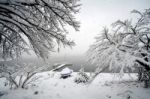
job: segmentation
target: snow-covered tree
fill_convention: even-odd
[[[148,9],[144,12],[142,13],[136,10],[133,10],[132,13],[136,13],[139,15],[140,15],[136,22],[133,22],[129,20],[121,21],[119,20],[112,24],[112,29],[110,30],[106,28],[96,37],[96,42],[92,45],[90,47],[88,51],[88,57],[90,62],[97,64],[98,67],[93,78],[97,76],[98,74],[106,69],[112,70],[115,71],[119,69],[120,71],[120,73],[124,73],[124,71],[129,71],[134,69],[135,67],[140,66],[141,66],[148,71],[150,70],[150,65],[149,61],[150,53],[149,47],[150,43],[150,9]]]
[[[54,51],[54,47],[58,44],[58,49],[61,45],[68,46],[73,46],[74,42],[70,40],[66,36],[68,32],[67,33],[66,27],[70,26],[77,30],[79,29],[79,22],[75,20],[74,14],[76,14],[79,10],[80,3],[79,5],[78,2],[79,0],[0,0],[0,52],[2,57],[3,55],[3,58],[11,57],[15,57],[19,56],[22,52],[26,51],[27,53],[28,49],[32,49],[37,55],[43,58],[44,58],[48,57],[48,53]]]

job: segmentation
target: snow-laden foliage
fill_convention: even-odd
[[[2,57],[3,55],[3,58],[18,56],[23,52],[25,51],[27,52],[30,47],[32,48],[37,55],[45,59],[48,55],[48,53],[54,51],[54,47],[58,44],[58,50],[60,46],[60,45],[69,46],[73,46],[74,42],[70,40],[66,36],[68,32],[67,33],[66,27],[70,26],[77,30],[79,29],[79,22],[75,20],[74,14],[76,14],[79,10],[80,3],[79,5],[78,2],[79,0],[0,0],[0,52]],[[31,46],[26,46],[29,45]]]
[[[90,47],[88,54],[89,59],[92,63],[96,63],[98,67],[103,68],[107,67],[111,70],[115,70],[114,71],[118,70],[118,68],[120,68],[122,73],[124,69],[124,68],[129,67],[129,68],[133,66],[134,66],[134,62],[132,62],[136,59],[135,58],[132,54],[133,54],[131,49],[127,49],[125,45],[122,43],[124,43],[121,38],[120,41],[118,41],[120,37],[118,36],[117,36],[110,34],[109,36],[108,31],[106,28],[105,28],[102,34],[97,37],[96,40],[95,44],[94,44],[91,46]]]
[[[88,75],[84,72],[84,68],[81,68],[78,73],[77,76],[74,81],[77,83],[87,83],[89,80],[90,79]]]
[[[35,76],[35,74],[41,71],[46,68],[48,67],[44,66],[35,66],[32,64],[27,64],[23,63],[25,64],[18,64],[20,65],[16,64],[15,66],[6,65],[8,66],[4,65],[6,66],[2,65],[0,65],[0,77],[2,77],[6,78],[7,82],[6,81],[6,85],[9,85],[11,89],[12,88],[27,88],[27,85],[32,84],[33,80],[35,82],[36,80],[40,78],[40,76]]]
[[[119,20],[112,24],[112,28],[111,30],[106,28],[96,37],[96,42],[92,45],[90,47],[87,53],[88,53],[88,58],[90,62],[97,64],[98,67],[96,71],[95,75],[99,74],[101,72],[106,69],[113,70],[113,71],[120,70],[120,73],[122,73],[126,71],[130,71],[134,69],[134,67],[140,66],[144,67],[147,71],[150,70],[150,65],[149,61],[150,55],[150,26],[150,9],[146,9],[145,12],[142,13],[136,10],[133,10],[132,13],[136,13],[140,15],[136,22],[133,22],[129,20],[121,21]]]

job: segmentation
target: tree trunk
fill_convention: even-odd
[[[149,65],[145,64],[141,61],[140,60],[136,60],[136,62],[140,64],[142,67],[143,65],[143,67],[146,71],[150,71],[150,69]]]

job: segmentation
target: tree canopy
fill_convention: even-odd
[[[87,53],[88,53],[88,58],[90,62],[97,64],[98,68],[97,67],[96,75],[104,70],[104,69],[109,68],[109,70],[113,70],[114,71],[119,69],[122,74],[125,71],[129,71],[133,69],[134,69],[135,66],[141,66],[145,68],[146,70],[150,70],[150,65],[149,61],[150,57],[150,15],[150,9],[146,9],[143,13],[136,10],[133,10],[132,13],[136,13],[139,16],[135,23],[130,20],[127,20],[123,21],[119,20],[115,22],[112,24],[112,28],[111,30],[105,27],[102,32],[96,38],[96,42],[92,45],[90,47]]]
[[[26,52],[31,48],[37,55],[43,58],[44,58],[48,57],[48,53],[54,51],[54,48],[57,44],[59,48],[60,45],[68,46],[72,46],[76,44],[73,41],[68,39],[66,35],[68,34],[66,27],[68,25],[72,27],[76,30],[79,30],[79,22],[75,20],[74,14],[76,14],[79,10],[80,3],[79,5],[78,2],[80,0],[0,0],[0,51],[2,57],[3,55],[3,58],[12,57],[17,57],[22,54],[21,53],[25,51]]]

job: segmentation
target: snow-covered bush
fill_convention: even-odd
[[[87,83],[89,80],[89,76],[84,72],[84,68],[81,68],[77,74],[77,75],[74,81],[77,83]]]
[[[4,85],[9,85],[11,89],[14,88],[27,88],[27,85],[31,84],[35,81],[41,77],[39,76],[35,76],[36,74],[37,73],[43,69],[41,68],[45,68],[43,67],[39,67],[35,66],[32,64],[22,64],[22,66],[20,65],[11,66],[3,65],[0,66],[0,76],[6,78],[6,84]]]

